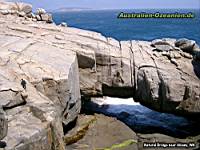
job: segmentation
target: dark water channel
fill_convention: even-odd
[[[184,138],[190,136],[195,136],[200,134],[200,122],[196,120],[191,120],[187,118],[182,117],[173,115],[173,114],[162,113],[155,111],[152,110],[133,101],[133,99],[124,99],[105,97],[103,98],[95,98],[90,101],[84,103],[83,108],[84,106],[84,111],[89,112],[101,113],[105,115],[115,117],[117,118],[126,124],[136,132],[139,133],[149,134],[154,133],[158,133],[165,134],[171,136],[180,138]]]

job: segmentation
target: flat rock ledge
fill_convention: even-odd
[[[107,117],[103,115],[95,114],[93,116],[89,115],[90,116],[84,115],[79,115],[77,120],[78,124],[77,125],[73,130],[66,134],[66,138],[70,139],[70,137],[75,137],[74,139],[74,143],[69,143],[71,144],[67,145],[66,150],[93,150],[91,149],[98,150],[115,149],[122,150],[138,150],[138,139],[136,133],[134,132],[128,127],[126,125],[115,118]],[[76,138],[80,136],[80,130],[81,131],[86,131],[81,133],[84,133],[84,136],[80,139]],[[68,142],[70,142],[69,139]]]
[[[51,149],[64,150],[65,146],[63,138],[64,135],[62,125],[66,125],[77,117],[80,111],[81,105],[81,95],[85,97],[105,96],[132,97],[148,107],[163,112],[168,112],[183,115],[199,115],[200,111],[200,69],[199,48],[195,41],[184,39],[177,40],[173,39],[161,39],[153,42],[143,41],[120,41],[110,38],[106,38],[99,33],[61,26],[57,26],[54,24],[47,24],[48,21],[40,21],[28,17],[31,12],[31,6],[27,4],[21,4],[17,8],[17,16],[14,11],[16,4],[4,2],[0,2],[0,45],[1,49],[0,54],[0,112],[0,130],[0,137],[6,144],[5,150],[30,150],[47,150]],[[45,14],[45,10],[39,9],[38,12],[39,15]]]

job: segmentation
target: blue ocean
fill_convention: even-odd
[[[161,38],[165,37],[170,38],[187,38],[192,39],[196,41],[200,44],[200,11],[196,9],[182,9],[178,10],[174,9],[164,9],[160,10],[156,9],[154,10],[142,9],[137,9],[133,10],[94,10],[67,12],[54,12],[53,15],[56,24],[63,22],[67,22],[68,26],[95,31],[101,33],[107,37],[112,37],[119,40],[147,40],[149,41],[157,38]],[[195,18],[189,19],[157,19],[153,18],[147,19],[118,19],[117,17],[120,12],[133,13],[139,13],[143,12],[148,13],[154,13],[158,12],[163,13],[173,13],[177,12],[182,13],[186,13],[191,12],[195,14]]]

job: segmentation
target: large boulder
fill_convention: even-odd
[[[44,21],[48,23],[52,23],[53,22],[52,15],[47,13],[46,14],[42,14],[40,15],[41,19],[41,21]]]
[[[155,47],[157,45],[169,45],[173,46],[175,44],[171,44],[174,43],[174,39],[156,39],[151,42],[151,46]]]
[[[174,39],[165,38],[161,39],[156,39],[151,42],[151,46],[155,47],[155,50],[160,52],[167,51],[176,50],[174,42],[177,40]]]
[[[169,45],[155,45],[155,49],[158,51],[168,51],[173,50],[173,47]]]
[[[38,8],[37,11],[37,15],[39,15],[46,14],[46,10],[42,8]]]
[[[191,40],[190,40],[183,38],[184,39],[180,39],[175,42],[175,46],[178,47],[184,51],[189,53],[193,53],[193,49],[196,43],[195,41]]]
[[[53,21],[52,15],[46,12],[46,10],[42,8],[38,8],[37,11],[36,15],[36,19],[39,21],[44,21],[48,23],[52,23]]]
[[[25,12],[23,13],[28,14],[32,12],[32,5],[24,3],[15,3],[16,5],[17,11],[21,12]]]
[[[153,55],[150,48],[144,42],[140,44],[140,47],[134,40],[132,44],[135,51],[134,55],[135,57],[136,75],[135,80],[136,78],[136,94],[135,98],[144,105],[157,110],[160,111],[175,113],[184,114],[192,114],[199,113],[199,90],[200,86],[199,82],[200,82],[198,77],[193,70],[194,68],[198,68],[198,66],[194,66],[191,60],[182,56],[176,59],[174,58],[156,55]]]
[[[4,10],[4,11],[6,10],[10,12],[11,14],[11,11],[25,12],[23,13],[28,14],[32,12],[32,5],[29,4],[16,2],[17,3],[7,2],[0,2],[0,10]]]

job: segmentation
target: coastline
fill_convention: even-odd
[[[135,40],[152,41],[152,40],[161,38],[165,37],[177,39],[180,38],[188,38],[194,40],[199,44],[200,43],[198,34],[199,30],[197,26],[199,21],[199,16],[198,10],[191,11],[197,15],[194,19],[155,19],[151,18],[147,19],[118,19],[117,17],[120,12],[128,12],[132,13],[133,12],[138,13],[142,12],[151,13],[156,13],[157,11],[165,13],[174,13],[174,10],[170,11],[171,10],[144,10],[136,9],[136,11],[128,10],[123,10],[95,11],[93,12],[87,11],[79,13],[80,12],[57,13],[53,13],[54,20],[57,25],[67,20],[68,26],[73,27],[99,32],[103,35],[107,37],[112,37],[120,41],[125,41],[134,39]],[[192,10],[179,10],[178,12],[182,13],[186,13]],[[82,19],[78,19],[78,17],[81,18]],[[188,24],[189,21],[191,25]],[[189,30],[184,30],[187,28]],[[112,29],[115,28],[115,30]]]
[[[199,48],[195,41],[187,39],[158,39],[150,42],[133,40],[129,41],[118,41],[112,38],[103,37],[100,33],[67,27],[62,24],[58,26],[52,23],[51,15],[40,9],[37,15],[32,14],[30,18],[24,11],[29,11],[30,7],[23,3],[19,11],[6,10],[1,11],[0,28],[2,47],[0,54],[1,58],[1,74],[0,78],[2,82],[0,89],[0,93],[3,98],[1,102],[2,108],[0,108],[5,113],[2,118],[4,125],[0,124],[5,133],[1,133],[2,140],[7,143],[6,150],[17,149],[45,150],[50,149],[64,150],[66,146],[63,139],[66,136],[63,130],[73,121],[79,116],[81,107],[81,95],[83,103],[85,98],[108,95],[120,97],[132,97],[144,105],[161,112],[169,112],[181,115],[194,115],[197,119],[200,112],[199,101],[199,76],[198,72],[199,56],[195,54],[199,52]],[[183,141],[187,142],[191,140],[198,146],[198,138],[190,139],[178,139],[161,135],[138,135],[126,126],[115,119],[101,116],[99,122],[90,126],[83,126],[83,130],[78,130],[78,135],[86,129],[93,128],[87,132],[98,131],[110,123],[116,123],[116,127],[128,129],[126,131],[130,133],[129,137],[124,134],[117,131],[112,131],[119,139],[123,134],[124,138],[116,141],[102,141],[101,145],[97,142],[97,148],[105,147],[120,146],[115,143],[125,145],[127,138],[132,138],[140,144],[132,145],[138,149],[142,148],[142,144],[146,141],[152,140],[156,137],[157,140]],[[21,87],[21,78],[26,82],[27,88]],[[108,123],[102,123],[105,117]],[[159,92],[161,87],[164,92]],[[116,129],[112,125],[110,129]],[[90,139],[90,135],[85,137]],[[161,140],[162,136],[166,137]],[[173,78],[175,82],[171,82]],[[8,125],[6,128],[6,121]]]

